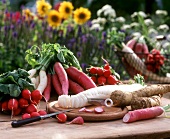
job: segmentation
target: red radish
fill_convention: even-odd
[[[79,70],[75,67],[72,67],[72,66],[68,68],[67,67],[66,71],[70,79],[71,79],[81,85],[84,89],[88,89],[96,87],[96,85],[89,76],[88,76],[83,72]]]
[[[46,115],[48,113],[44,110],[40,110],[37,112],[41,115]]]
[[[103,70],[102,68],[98,68],[97,70],[97,74],[98,76],[102,76],[104,71]]]
[[[61,113],[57,115],[56,114],[56,118],[57,118],[59,123],[65,123],[67,120],[67,115],[65,113]]]
[[[21,114],[22,109],[19,107],[17,109],[13,111],[13,115],[16,116],[20,114]]]
[[[42,98],[42,93],[38,90],[37,89],[31,92],[31,100],[41,100]]]
[[[94,83],[97,83],[97,79],[96,76],[91,76],[90,78],[92,79]]]
[[[28,100],[24,99],[25,98],[21,98],[18,100],[19,106],[19,107],[24,108],[28,106],[29,105]]]
[[[147,108],[135,110],[134,111],[130,111],[126,114],[125,115],[123,118],[123,122],[128,123],[137,121],[142,120],[154,118],[161,115],[164,111],[162,107],[157,106],[155,107]]]
[[[37,112],[33,112],[29,115],[31,115],[31,118],[36,117],[41,115]]]
[[[28,113],[26,113],[22,115],[22,119],[24,120],[25,119],[31,118],[31,115]]]
[[[96,67],[92,67],[89,69],[89,73],[92,74],[97,74],[97,68]]]
[[[84,119],[80,116],[79,116],[75,118],[70,122],[67,124],[80,124],[80,125],[84,124]]]
[[[90,113],[94,112],[94,110],[85,108],[84,106],[83,108],[79,109],[79,112],[86,112]]]
[[[27,89],[23,89],[25,90],[22,90],[21,94],[23,98],[28,99],[26,100],[31,100],[31,92]]]
[[[16,110],[17,109],[19,105],[18,104],[18,100],[13,98],[9,100],[8,103],[8,109],[14,111],[12,110]]]
[[[8,107],[8,101],[3,101],[5,102],[2,102],[1,108],[2,106],[2,111],[6,111],[9,110]]]
[[[99,76],[101,77],[98,77],[97,81],[98,85],[104,85],[106,82],[106,78],[103,76]]]
[[[0,112],[2,109],[2,102],[0,102]]]
[[[40,80],[39,84],[37,88],[37,90],[39,90],[41,94],[43,93],[45,88],[46,88],[47,84],[47,76],[46,71],[42,70],[40,70],[39,75]]]
[[[119,81],[114,75],[110,75],[107,79],[107,83],[111,85],[114,85],[118,83]]]
[[[32,114],[31,113],[33,112],[37,112],[37,109],[36,105],[32,104],[30,104],[26,109],[26,113]]]
[[[33,100],[32,99],[31,104],[33,104],[37,106],[40,102],[40,100]]]
[[[100,106],[94,108],[94,112],[97,114],[100,114],[104,112],[104,108]]]
[[[67,79],[69,80],[69,91],[75,94],[77,94],[83,91],[84,91],[83,87],[82,87],[77,83],[71,80],[72,79]]]
[[[43,93],[43,95],[45,99],[46,103],[47,102],[50,100],[51,88],[52,85],[51,80],[52,77],[51,74],[47,74],[47,82],[48,80],[47,85]]]
[[[52,83],[57,94],[59,95],[63,95],[63,93],[62,89],[61,84],[57,75],[58,74],[53,74],[52,77]]]
[[[54,69],[58,77],[62,87],[62,90],[63,94],[68,95],[69,83],[67,74],[64,68],[60,62],[56,62],[54,65]]]
[[[105,71],[106,70],[110,70],[110,66],[107,60],[105,60],[102,56],[102,58],[106,64],[104,66]]]
[[[104,70],[103,74],[104,76],[105,77],[109,77],[111,74],[110,68],[109,70]]]

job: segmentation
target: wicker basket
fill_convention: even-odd
[[[137,63],[133,61],[133,58],[132,61],[128,62],[127,63],[126,58],[128,55],[132,55],[132,53],[128,53],[120,51],[115,51],[115,52],[119,59],[121,63],[124,67],[126,71],[132,79],[135,75],[140,74],[145,77],[145,82],[156,83],[170,83],[170,77],[162,76],[158,75],[158,74],[148,70],[147,69],[145,64],[145,60],[147,56],[146,54],[135,54],[140,58],[142,62],[145,66],[145,69],[142,69],[142,67],[140,63]],[[170,60],[170,55],[164,55],[165,58]],[[141,70],[136,70],[139,69]],[[129,64],[130,63],[132,64]]]

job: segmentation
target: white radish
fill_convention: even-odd
[[[32,83],[33,83],[36,88],[36,79],[37,78],[33,77],[31,78],[30,78]]]
[[[40,82],[37,88],[37,91],[38,89],[41,93],[42,94],[47,85],[47,75],[45,71],[44,70],[40,70],[39,74],[40,80]]]
[[[36,69],[32,69],[28,71],[29,75],[30,79],[31,78],[36,74],[37,70]]]
[[[40,82],[40,76],[39,75],[35,77],[36,81],[35,84],[36,89],[37,88]]]
[[[89,89],[79,93],[79,94],[69,96],[67,95],[62,95],[58,97],[58,105],[63,108],[78,108],[90,105],[88,102],[88,98],[101,98],[105,99],[110,98],[111,93],[115,91],[115,90],[119,90],[128,92],[132,92],[143,88],[147,86],[143,86],[140,84],[125,84],[123,85],[109,85],[101,86]]]

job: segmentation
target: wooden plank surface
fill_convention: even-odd
[[[23,126],[23,127],[16,128],[12,128],[11,126],[11,122],[10,121],[6,122],[1,122],[0,125],[0,138],[3,139],[11,139],[9,138],[16,139],[22,138],[27,139],[67,139],[96,138],[100,139],[101,138],[105,138],[134,139],[158,139],[170,137],[170,129],[169,127],[170,123],[170,119],[164,117],[164,115],[161,115],[161,116],[154,119],[141,121],[136,122],[127,124],[122,122],[122,119],[118,120],[109,121],[103,122],[85,122],[84,125],[76,125],[72,124],[70,125],[57,123],[57,120],[53,118],[48,119],[38,122]],[[164,98],[162,98],[162,105],[164,105],[170,103],[170,99]],[[9,120],[10,116],[5,116],[1,114],[0,116],[0,120]],[[41,107],[45,107],[42,102]]]

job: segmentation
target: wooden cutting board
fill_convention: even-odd
[[[84,112],[79,112],[80,108],[75,109],[71,110],[73,111],[67,112],[66,113],[68,117],[68,119],[72,120],[73,119],[79,116],[84,117],[82,118],[86,121],[103,121],[114,120],[123,118],[123,117],[128,111],[128,109],[126,107],[122,109],[123,108],[117,107],[105,107],[104,105],[104,110],[106,111],[101,114],[92,113]],[[56,112],[60,110],[67,110],[58,106],[58,102],[56,101],[52,101],[54,102],[50,102],[47,106],[47,108],[49,113]],[[92,106],[88,106],[85,108],[91,109],[95,109],[93,108],[98,107],[93,105]]]

